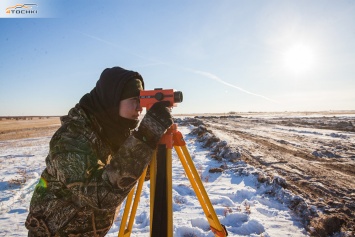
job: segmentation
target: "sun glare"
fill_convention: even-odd
[[[306,72],[312,69],[314,65],[314,54],[313,50],[309,47],[305,45],[301,44],[296,44],[298,45],[294,45],[284,52],[284,61],[285,67],[287,70],[297,74]]]

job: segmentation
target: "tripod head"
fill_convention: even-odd
[[[183,100],[183,95],[181,91],[175,91],[172,89],[167,89],[157,88],[153,90],[144,90],[140,91],[140,97],[139,95],[140,101],[140,105],[147,108],[148,111],[154,103],[162,101],[166,101],[169,102],[169,107],[177,106],[177,103],[181,103]]]

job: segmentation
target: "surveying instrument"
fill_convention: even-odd
[[[150,165],[144,170],[138,182],[137,187],[132,189],[127,197],[125,208],[122,218],[118,237],[130,237],[134,220],[147,170],[150,166],[150,237],[173,237],[173,221],[172,198],[172,149],[174,148],[178,156],[192,186],[208,221],[211,229],[215,236],[222,237],[228,236],[227,230],[219,221],[190,155],[186,147],[186,144],[181,133],[177,130],[177,125],[173,124],[162,137],[157,148],[154,152]],[[182,92],[175,92],[171,89],[165,90],[159,88],[154,90],[146,90],[140,92],[140,103],[142,107],[146,107],[148,111],[154,103],[161,101],[168,101],[171,107],[183,101]],[[133,205],[131,209],[132,201]]]

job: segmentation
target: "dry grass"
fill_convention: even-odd
[[[59,117],[44,117],[40,118],[36,117],[29,120],[22,119],[20,120],[8,119],[4,119],[0,120],[0,141],[15,139],[19,139],[26,138],[42,136],[50,136],[59,128],[60,124]]]
[[[19,175],[14,178],[8,181],[8,185],[11,187],[17,186],[21,186],[21,185],[25,184],[29,177],[27,172],[26,169],[19,169],[18,168],[17,173]]]
[[[224,211],[223,212],[223,216],[226,217],[228,213],[232,213],[233,212],[232,208],[228,207],[225,207]]]
[[[314,218],[311,222],[312,229],[311,234],[313,236],[325,237],[330,236],[334,233],[339,232],[344,224],[346,223],[345,219],[342,215],[336,214],[328,216],[321,216],[317,218]]]

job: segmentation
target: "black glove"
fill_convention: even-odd
[[[149,109],[141,122],[137,132],[134,133],[134,136],[144,142],[152,148],[155,149],[158,143],[162,136],[167,130],[174,122],[172,117],[168,108],[167,107],[171,104],[167,101],[161,101],[163,102],[158,102],[153,105],[150,110]]]

